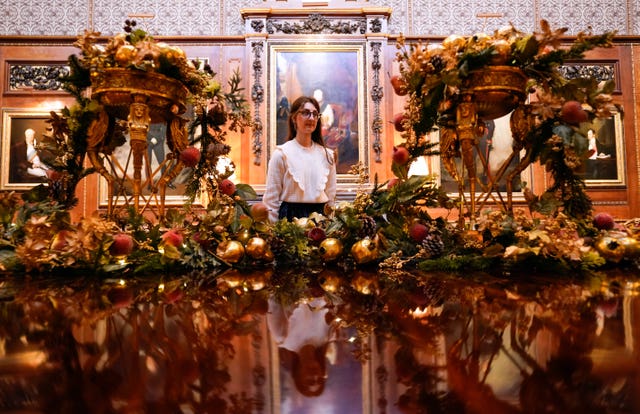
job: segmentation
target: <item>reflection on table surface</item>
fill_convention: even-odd
[[[462,274],[324,270],[316,273],[284,272],[268,269],[244,273],[234,270],[212,275],[195,274],[152,279],[102,280],[92,277],[80,280],[0,278],[0,412],[21,413],[541,413],[640,413],[640,370],[638,349],[640,308],[637,276],[621,271],[571,279],[566,275],[492,277],[486,274]]]

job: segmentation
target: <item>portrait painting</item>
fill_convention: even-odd
[[[4,109],[2,113],[2,169],[1,188],[18,190],[30,188],[46,181],[46,173],[49,167],[46,163],[46,154],[42,153],[43,149],[39,145],[43,140],[49,126],[47,121],[50,117],[49,112],[40,110]]]
[[[320,105],[320,116],[325,144],[336,151],[338,180],[345,179],[344,175],[349,173],[351,166],[361,161],[366,165],[366,132],[364,115],[364,98],[363,45],[344,45],[272,45],[270,56],[270,107],[271,114],[270,149],[285,142],[288,135],[288,120],[290,104],[301,95],[314,96]]]
[[[580,131],[582,135],[586,137],[589,151],[584,167],[581,172],[587,187],[610,186],[618,186],[625,185],[624,158],[624,145],[622,124],[620,114],[611,117],[601,119],[597,118],[591,123],[581,125]]]

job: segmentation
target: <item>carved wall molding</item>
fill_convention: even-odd
[[[9,63],[8,68],[8,92],[15,92],[28,90],[45,91],[52,91],[54,92],[63,91],[61,78],[69,75],[70,69],[68,65],[27,64],[23,63],[17,64]]]
[[[267,78],[267,83],[263,88],[262,81],[267,58],[264,52],[272,42],[280,42],[287,41],[304,43],[310,39],[303,36],[331,35],[331,41],[359,42],[369,50],[367,61],[371,61],[369,68],[370,72],[366,78],[370,79],[371,85],[365,83],[368,89],[364,92],[371,104],[364,103],[365,113],[361,114],[372,132],[371,138],[366,141],[367,153],[371,147],[375,156],[375,162],[381,162],[383,121],[381,108],[383,95],[380,73],[382,69],[383,39],[387,34],[389,17],[392,9],[371,7],[359,9],[331,9],[327,10],[307,9],[244,9],[240,12],[245,20],[245,29],[247,33],[247,41],[250,46],[252,58],[253,81],[251,97],[254,107],[253,149],[255,165],[260,165],[264,142],[264,123],[261,117],[265,91],[274,81]],[[257,42],[257,38],[264,39]]]
[[[381,56],[382,42],[371,42],[370,45],[372,56],[371,68],[373,72],[371,89],[370,90],[370,96],[373,103],[373,118],[371,123],[371,127],[373,135],[372,147],[375,154],[375,161],[379,163],[381,160],[382,146],[381,137],[383,121],[381,115],[380,108],[383,96],[383,88],[380,84],[380,71],[382,64],[380,58]]]
[[[255,41],[251,43],[252,57],[252,65],[254,81],[251,92],[251,99],[254,105],[253,143],[252,148],[254,156],[254,165],[261,165],[261,159],[263,143],[262,141],[264,126],[260,115],[260,111],[264,98],[264,88],[261,81],[264,67],[263,60],[264,42]]]
[[[615,88],[615,93],[621,93],[620,86],[618,80],[620,78],[619,73],[619,64],[618,60],[613,62],[599,62],[595,63],[591,62],[573,62],[563,65],[558,68],[559,72],[567,79],[582,78],[592,78],[601,81],[607,81],[614,80],[616,85]]]

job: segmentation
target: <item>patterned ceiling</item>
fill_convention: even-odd
[[[202,36],[241,35],[245,32],[240,10],[246,8],[299,8],[304,0],[274,0],[270,1],[228,0],[222,2],[206,0],[178,0],[169,2],[157,0],[133,0],[125,2],[118,0],[89,0],[84,3],[73,0],[55,0],[47,2],[32,0],[4,1],[0,14],[0,35],[31,35],[44,36],[63,35],[76,36],[87,28],[109,35],[122,31],[123,23],[130,14],[142,14],[155,16],[149,19],[136,18],[151,33],[172,36]],[[640,35],[640,2],[628,0],[610,0],[604,3],[586,0],[565,0],[561,2],[546,0],[472,0],[463,2],[451,0],[331,0],[324,2],[330,7],[342,8],[359,7],[390,7],[393,11],[389,24],[389,32],[393,34],[446,36],[453,33],[466,34],[481,32],[490,32],[510,22],[523,31],[532,31],[540,19],[546,19],[555,27],[568,27],[568,35],[591,29],[595,33],[613,30],[625,35]]]

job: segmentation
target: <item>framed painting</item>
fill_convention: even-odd
[[[323,135],[326,145],[337,152],[337,164],[338,184],[354,182],[355,178],[349,172],[351,166],[359,162],[368,167],[367,140],[365,104],[364,44],[297,44],[293,45],[271,44],[269,56],[269,118],[270,122],[269,141],[269,155],[276,146],[285,142],[288,132],[288,117],[291,103],[300,96],[314,96],[320,103]]]
[[[2,109],[2,157],[0,189],[5,190],[26,190],[46,181],[46,172],[49,167],[42,160],[38,144],[46,132],[49,125],[47,121],[50,117],[50,111],[43,110],[17,109]]]
[[[141,192],[142,203],[153,206],[159,203],[159,194],[152,191],[152,183],[156,183],[161,176],[170,169],[173,164],[173,158],[168,156],[171,152],[166,140],[167,135],[165,123],[154,123],[149,126],[147,138],[147,151],[144,155],[144,162],[141,174],[142,187]],[[115,205],[126,205],[131,202],[132,192],[131,184],[133,179],[133,157],[128,136],[126,142],[115,149],[106,164],[107,170],[117,178],[117,187],[111,201]],[[183,205],[187,199],[186,188],[192,172],[191,168],[185,167],[170,181],[166,189],[165,206],[172,206]],[[109,202],[109,191],[106,178],[100,177],[99,198],[101,206],[107,206]],[[200,205],[202,197],[197,196],[194,205]],[[231,160],[221,159],[220,163]]]
[[[584,171],[584,179],[587,187],[622,186],[626,185],[623,128],[620,113],[612,117],[601,119],[596,119],[590,124],[582,125],[581,129],[583,134],[587,137],[590,149],[593,149],[593,155],[587,159]]]
[[[486,203],[492,204],[501,202],[501,197],[495,193],[505,193],[508,176],[517,168],[523,154],[513,152],[512,147],[513,138],[510,127],[510,113],[502,117],[485,122],[484,134],[479,138],[475,150],[476,185],[477,206]],[[440,161],[434,170],[439,171],[441,187],[448,193],[454,195],[459,194],[458,183]],[[515,201],[522,198],[522,191],[524,183],[531,183],[532,170],[528,167],[520,173],[515,175],[512,180],[512,192]],[[461,158],[455,158],[455,164],[457,172],[465,177],[464,188],[468,190],[468,172],[463,170]],[[492,186],[496,190],[488,191]]]

